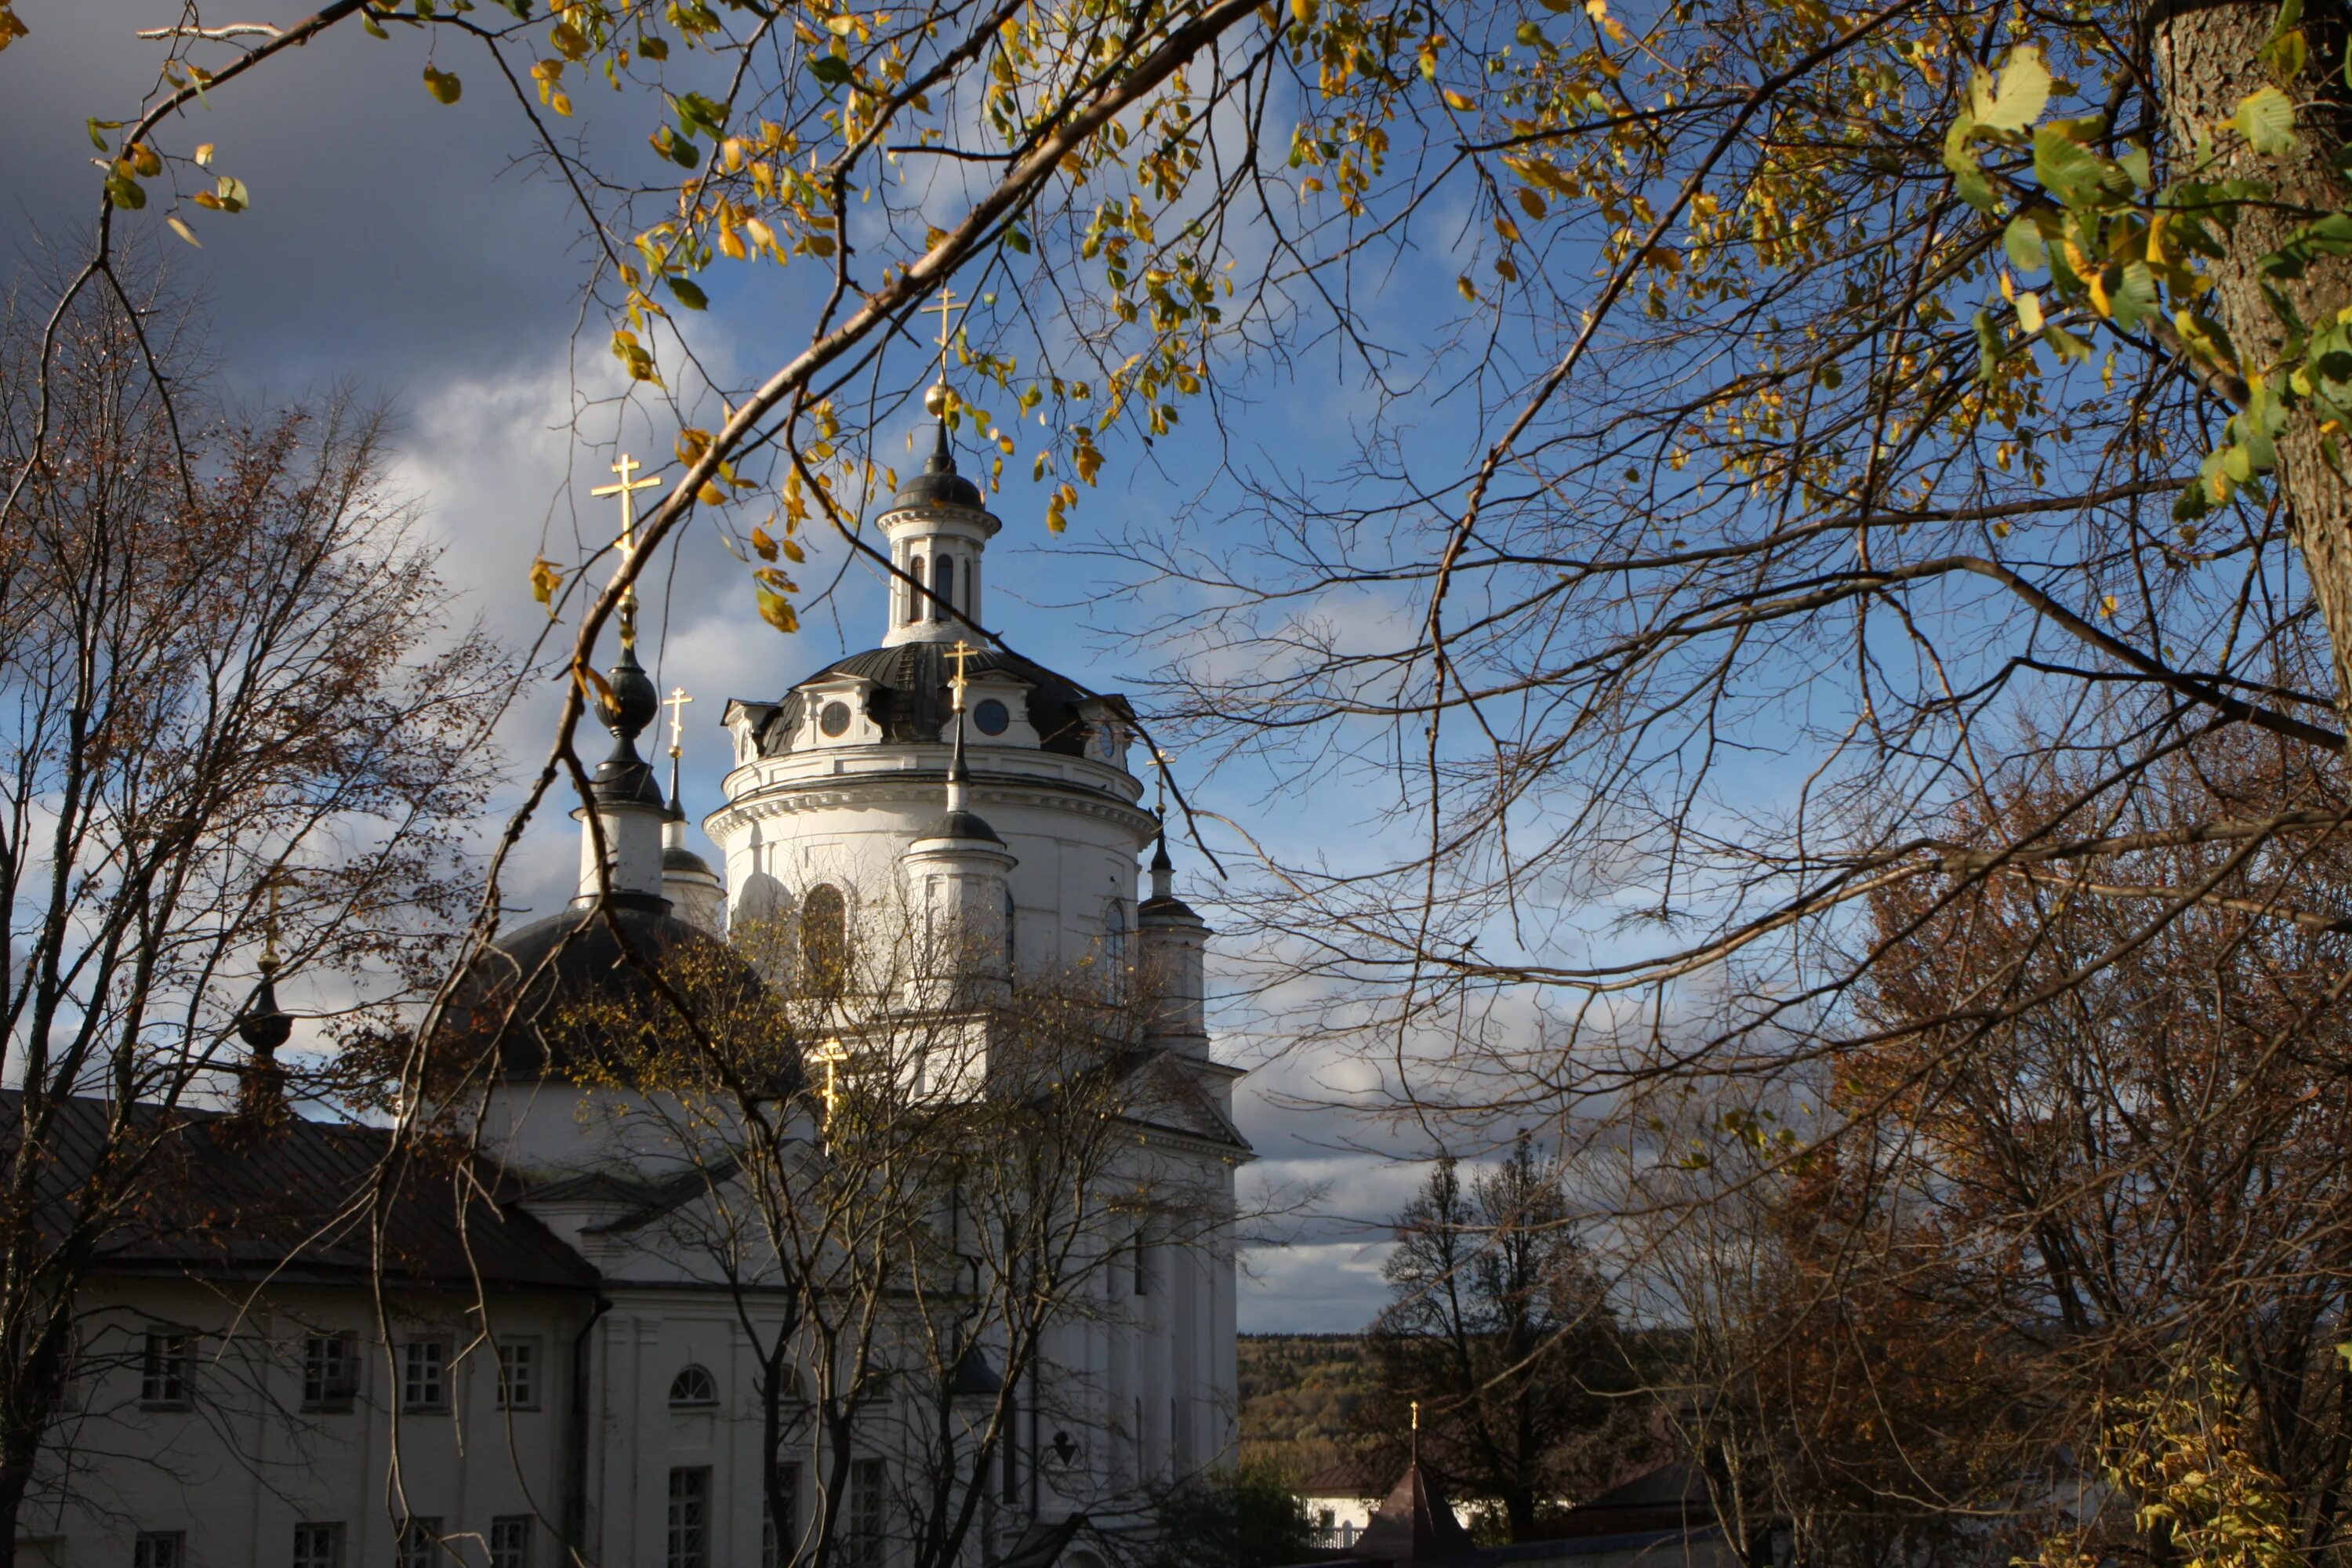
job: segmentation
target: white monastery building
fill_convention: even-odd
[[[986,639],[984,552],[1001,525],[954,463],[944,422],[932,458],[877,520],[897,571],[879,645],[722,714],[734,763],[705,826],[721,869],[688,848],[674,760],[667,800],[638,745],[662,704],[635,655],[631,605],[603,715],[614,741],[581,816],[581,883],[570,908],[499,936],[427,1031],[450,1065],[416,1104],[425,1133],[399,1146],[387,1128],[303,1121],[272,1101],[272,1052],[289,1035],[268,974],[243,1025],[256,1055],[239,1110],[184,1116],[169,1202],[110,1251],[86,1310],[67,1426],[18,1539],[19,1561],[64,1568],[774,1568],[823,1562],[850,1568],[1105,1568],[1118,1538],[1144,1539],[1156,1494],[1235,1458],[1234,1171],[1250,1153],[1231,1116],[1235,1069],[1212,1059],[1203,1017],[1203,922],[1173,893],[1168,850],[1130,763],[1129,707]],[[850,1179],[851,1125],[876,1106],[992,1140],[928,1187],[885,1160]],[[907,1256],[860,1272],[848,1225],[797,1257],[777,1233],[825,1232],[821,1205],[887,1188],[924,1211]],[[665,1008],[724,997],[775,1029],[715,1045]],[[1069,1121],[1079,1155],[1055,1143],[1054,1110],[1084,1091],[1098,1109]],[[1072,1009],[1107,1019],[1082,1061],[1068,1052]],[[646,1061],[681,1061],[702,1093],[657,1079]],[[77,1101],[91,1148],[112,1106]],[[1034,1038],[1051,1036],[1060,1066],[1040,1078]]]

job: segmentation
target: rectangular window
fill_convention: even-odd
[[[1149,1294],[1150,1274],[1150,1258],[1148,1242],[1142,1229],[1139,1228],[1135,1235],[1132,1245],[1133,1296],[1141,1297]]]
[[[403,1523],[395,1541],[395,1568],[438,1568],[437,1557],[443,1535],[441,1518],[413,1516]]]
[[[500,1407],[512,1410],[533,1410],[539,1408],[538,1378],[538,1341],[530,1339],[500,1340],[499,1347]]]
[[[666,1561],[668,1568],[710,1568],[710,1511],[711,1469],[704,1466],[670,1468],[668,1481]]]
[[[800,1541],[799,1501],[801,1480],[801,1465],[790,1462],[777,1467],[776,1488],[782,1498],[763,1497],[761,1568],[785,1568],[798,1559]]]
[[[187,1560],[184,1533],[180,1531],[147,1531],[137,1533],[133,1541],[132,1568],[186,1568]]]
[[[352,1409],[357,1388],[358,1360],[356,1342],[349,1335],[313,1335],[306,1337],[304,1352],[302,1407],[312,1412],[347,1412]]]
[[[403,1348],[403,1407],[407,1412],[438,1412],[447,1409],[447,1344],[440,1339],[419,1339],[407,1342]]]
[[[346,1529],[341,1522],[306,1522],[297,1524],[294,1531],[291,1568],[341,1568]]]
[[[853,1460],[849,1475],[848,1523],[845,1559],[852,1568],[877,1568],[883,1559],[887,1514],[887,1481],[884,1461],[871,1458]]]
[[[151,1408],[185,1408],[191,1401],[194,1378],[194,1336],[183,1331],[152,1331],[146,1334],[142,1362],[141,1404]]]
[[[488,1568],[530,1568],[530,1551],[534,1521],[530,1515],[496,1516],[490,1522],[488,1545]]]

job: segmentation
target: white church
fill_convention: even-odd
[[[786,1568],[1104,1567],[1149,1538],[1155,1496],[1236,1458],[1234,1173],[1250,1152],[1231,1115],[1237,1070],[1211,1057],[1203,1014],[1204,923],[1173,892],[1167,847],[1131,763],[1129,709],[986,640],[984,552],[1001,525],[955,464],[944,422],[933,455],[877,520],[896,570],[879,645],[722,714],[734,763],[705,826],[721,870],[688,848],[674,759],[667,798],[639,745],[662,705],[635,654],[632,605],[602,714],[614,739],[581,818],[580,890],[567,910],[501,934],[427,1029],[448,1068],[416,1107],[433,1131],[388,1168],[386,1131],[273,1112],[271,1052],[289,1034],[267,979],[243,1031],[256,1054],[242,1110],[197,1118],[173,1147],[174,1200],[111,1247],[83,1313],[66,1422],[18,1534],[19,1561],[69,1568]],[[687,1017],[714,989],[745,1005],[729,1018]],[[929,1141],[975,1134],[949,1162]]]

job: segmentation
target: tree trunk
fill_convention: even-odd
[[[2270,181],[2281,204],[2327,211],[2352,205],[2352,186],[2334,165],[2352,118],[2340,83],[2346,35],[2345,0],[2308,0],[2302,23],[2308,47],[2305,70],[2292,84],[2274,84],[2262,58],[2278,16],[2275,0],[2158,0],[2148,11],[2153,61],[2177,177],[2183,172],[2196,139],[2233,116],[2243,99],[2266,85],[2283,85],[2296,104],[2299,149],[2280,158],[2263,157],[2232,133],[2214,138],[2221,157],[2210,177]],[[2277,489],[2286,503],[2291,536],[2302,556],[2314,600],[2330,637],[2338,716],[2352,733],[2352,489],[2326,462],[2315,422],[2298,414],[2278,440]],[[2296,213],[2250,205],[2242,212],[2223,258],[2208,262],[2216,280],[2215,314],[2234,342],[2242,374],[2263,374],[2277,361],[2286,333],[2263,296],[2257,263],[2305,220]],[[2306,324],[2320,324],[2352,301],[2352,258],[2321,258],[2299,279],[2275,284]]]

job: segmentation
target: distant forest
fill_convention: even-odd
[[[1242,1335],[1239,1343],[1240,1444],[1244,1466],[1265,1465],[1294,1483],[1348,1457],[1356,1441],[1353,1424],[1357,1410],[1372,1393],[1370,1364],[1359,1334]]]

